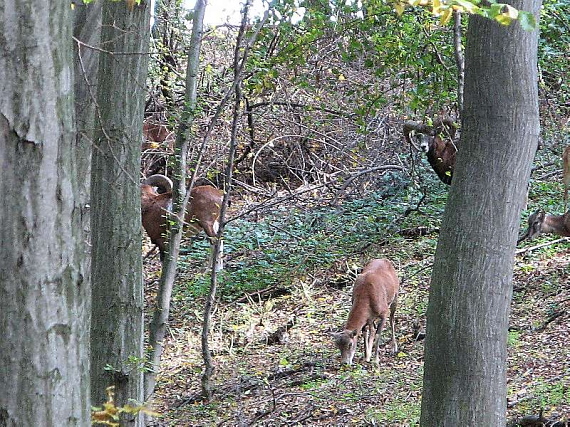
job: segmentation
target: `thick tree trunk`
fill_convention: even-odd
[[[0,426],[90,426],[89,376],[89,331],[88,320],[90,293],[86,262],[86,239],[82,225],[86,200],[75,159],[79,157],[75,143],[73,83],[72,18],[68,2],[36,2],[29,0],[4,0],[0,7],[0,140],[0,163],[2,171],[0,190],[4,200],[0,208],[0,329]]]
[[[533,156],[537,145],[539,132],[537,86],[537,32],[525,32],[516,21],[509,28],[479,17],[471,17],[467,36],[465,94],[460,147],[453,182],[444,216],[434,265],[427,316],[424,385],[421,421],[422,426],[505,426],[506,408],[506,349],[509,311],[512,292],[511,282],[515,247],[521,210]],[[538,13],[540,0],[513,1],[513,6]]]
[[[143,303],[139,172],[145,85],[148,61],[149,21],[149,4],[144,1],[129,10],[125,3],[105,1],[102,6],[101,48],[105,51],[100,55],[97,98],[99,124],[96,132],[92,166],[92,220],[91,224],[93,244],[92,269],[93,295],[92,325],[91,330],[92,398],[93,404],[101,404],[105,399],[105,388],[115,385],[117,405],[124,405],[131,399],[143,401],[142,371],[143,353]],[[135,419],[123,420],[123,424],[143,425],[141,417]]]

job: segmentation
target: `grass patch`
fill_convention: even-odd
[[[420,402],[399,402],[389,402],[380,409],[368,409],[366,412],[366,421],[372,425],[389,426],[414,426],[419,425],[420,415]]]
[[[534,400],[536,403],[537,407],[546,408],[555,407],[563,403],[570,401],[570,377],[565,377],[560,382],[554,383],[539,382],[534,392]]]

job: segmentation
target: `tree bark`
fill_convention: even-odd
[[[93,143],[96,115],[96,108],[97,80],[101,31],[101,10],[103,2],[98,1],[87,4],[76,4],[74,12],[74,25],[75,59],[75,95],[78,144],[84,144],[91,148]],[[87,163],[82,166],[86,172],[90,172],[90,156]],[[88,186],[91,179],[86,179]],[[85,173],[87,178],[90,173]]]
[[[463,53],[462,28],[462,15],[460,11],[453,11],[454,25],[454,53],[457,70],[457,77],[458,81],[457,86],[457,107],[458,115],[460,118],[463,107],[464,90],[465,68],[465,62]]]
[[[74,17],[75,73],[74,83],[75,97],[76,137],[76,154],[73,163],[81,173],[81,179],[78,184],[80,195],[85,202],[86,208],[82,218],[82,228],[87,236],[90,236],[90,215],[88,203],[90,199],[90,187],[91,159],[96,116],[96,87],[99,53],[92,46],[98,47],[100,42],[101,14],[101,2],[93,2],[87,5],[77,4],[74,11]],[[91,242],[86,246],[89,255],[85,259],[85,269],[89,274],[90,282],[91,252]]]
[[[454,176],[443,220],[434,264],[427,315],[424,382],[421,419],[421,426],[500,426],[506,423],[506,349],[509,311],[512,292],[512,271],[519,221],[533,156],[538,142],[539,128],[537,82],[537,31],[525,32],[516,21],[507,27],[481,17],[471,16],[467,35],[465,93],[461,139]],[[540,0],[520,0],[512,3],[514,7],[539,14]]]
[[[0,159],[1,170],[0,191],[4,196],[0,211],[0,329],[0,426],[90,426],[89,353],[89,327],[90,291],[87,267],[86,236],[82,227],[87,198],[78,166],[73,160],[81,157],[82,148],[75,145],[73,81],[72,18],[69,2],[36,2],[29,0],[4,0],[0,6]]]
[[[102,5],[101,47],[104,51],[100,55],[97,92],[97,117],[99,121],[94,137],[95,145],[92,162],[92,219],[91,224],[93,244],[92,266],[93,300],[91,335],[91,364],[92,400],[94,405],[99,405],[105,401],[105,389],[114,384],[117,405],[122,406],[132,400],[143,402],[142,368],[143,360],[143,302],[139,171],[145,91],[148,57],[150,6],[145,0],[129,10],[125,3],[105,1]],[[134,418],[126,414],[121,425],[144,425],[143,416]]]

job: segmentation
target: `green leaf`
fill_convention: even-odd
[[[519,21],[522,28],[527,31],[532,31],[536,29],[537,27],[537,23],[535,17],[531,12],[521,11],[519,13]]]

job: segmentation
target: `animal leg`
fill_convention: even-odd
[[[395,337],[395,313],[397,305],[397,296],[396,296],[390,307],[390,318],[391,332],[392,340],[393,354],[395,354],[398,352],[398,348],[397,341]]]
[[[366,323],[363,328],[364,349],[365,355],[365,360],[369,362],[371,355],[370,345],[369,345],[371,333],[371,325],[370,323]]]
[[[375,363],[379,365],[379,353],[380,337],[382,329],[383,329],[386,322],[386,315],[382,313],[380,320],[380,321],[376,330],[375,333],[376,340],[374,348],[374,353]]]
[[[367,324],[366,326],[367,332],[365,343],[365,358],[366,362],[370,362],[372,355],[373,346],[375,337],[376,329],[374,322],[370,320]]]

